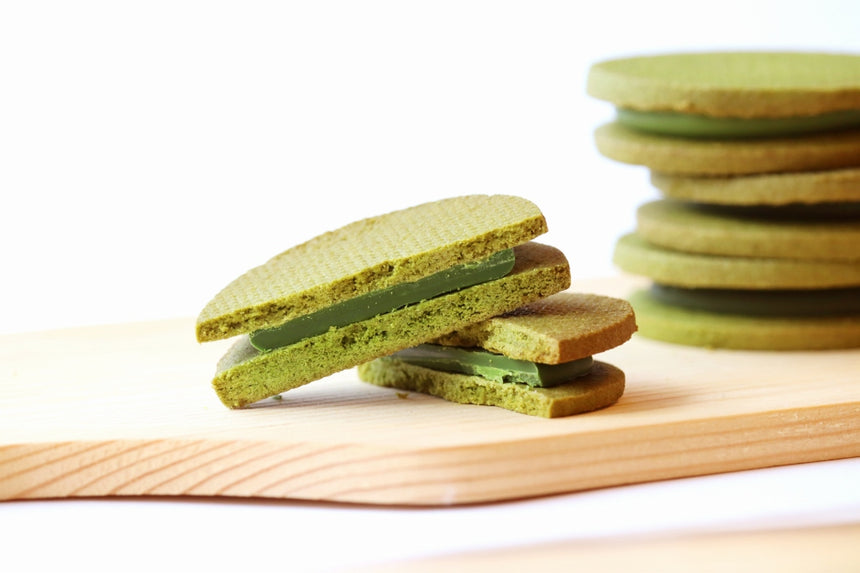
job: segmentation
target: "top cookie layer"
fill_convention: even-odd
[[[595,64],[589,72],[587,90],[591,96],[609,101],[619,107],[648,111],[671,111],[720,117],[761,118],[815,115],[838,111],[860,109],[860,56],[846,54],[739,52],[735,53],[696,53],[660,55],[611,60]]]
[[[524,306],[514,311],[458,330],[435,341],[441,344],[466,347],[477,346],[512,358],[548,364],[558,364],[596,354],[617,346],[628,340],[637,329],[632,307],[624,300],[593,294],[562,292]]]
[[[526,199],[501,195],[472,195],[436,201],[358,221],[321,235],[281,253],[237,278],[213,298],[200,313],[197,322],[197,337],[199,341],[215,340],[274,326],[292,318],[313,312],[342,300],[423,277],[457,265],[484,258],[495,252],[521,244],[547,231],[546,221],[538,207]]]

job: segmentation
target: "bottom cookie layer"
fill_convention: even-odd
[[[657,246],[645,240],[636,233],[630,233],[620,238],[616,244],[612,261],[626,272],[645,276],[663,284],[691,288],[778,289],[832,288],[860,286],[860,261],[827,261],[725,256],[681,252]]]
[[[685,345],[728,349],[765,350],[820,350],[853,348],[860,347],[860,313],[840,316],[804,317],[751,316],[710,312],[669,305],[655,300],[646,289],[632,294],[629,299],[634,308],[640,333],[643,337]]]
[[[376,385],[429,394],[457,403],[495,406],[529,415],[549,418],[569,416],[604,408],[618,401],[625,389],[625,376],[621,370],[603,362],[595,361],[590,373],[565,384],[550,388],[532,388],[525,385],[493,382],[480,377],[438,371],[408,364],[393,358],[381,358],[357,367],[359,376],[362,380]]]

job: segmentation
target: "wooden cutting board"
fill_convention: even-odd
[[[352,369],[236,412],[223,407],[208,385],[216,362],[230,342],[197,344],[191,318],[22,334],[0,338],[0,499],[145,495],[244,496],[384,504],[438,505],[493,501],[664,479],[856,456],[860,455],[860,350],[792,353],[719,351],[666,344],[637,338],[598,357],[625,370],[628,390],[616,406],[586,415],[551,420],[534,418],[490,407],[459,405],[417,394],[406,394],[361,383]],[[630,278],[575,283],[574,290],[625,296],[634,285]]]

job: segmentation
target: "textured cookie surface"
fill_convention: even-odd
[[[834,170],[793,173],[782,173],[733,177],[697,177],[674,175],[656,172],[651,172],[651,183],[668,198],[711,204],[740,205],[767,205],[810,204],[860,201],[860,167]]]
[[[637,211],[637,232],[644,239],[656,245],[685,252],[751,257],[855,261],[860,260],[860,218],[846,218],[809,220],[761,214],[757,209],[747,212],[742,209],[722,209],[669,200],[658,200],[641,205]]]
[[[214,389],[224,404],[232,408],[241,407],[362,363],[427,341],[474,322],[481,321],[566,289],[570,284],[569,264],[563,254],[555,248],[533,242],[515,247],[516,263],[512,273],[500,279],[480,284],[343,327],[331,329],[325,333],[270,352],[260,353],[251,346],[247,336],[241,336],[219,363],[213,382]]]
[[[442,372],[408,364],[392,358],[384,358],[359,366],[358,372],[361,379],[376,385],[429,394],[454,402],[465,404],[496,406],[525,414],[549,418],[560,417],[583,413],[606,407],[616,402],[624,392],[625,380],[624,373],[614,366],[596,361],[589,374],[553,388],[532,388],[526,385],[491,382],[481,377]]]
[[[495,252],[529,241],[547,230],[545,219],[537,206],[521,197],[474,195],[441,200],[362,220],[316,237],[284,252],[237,278],[211,300],[200,313],[197,323],[197,336],[200,341],[216,340],[279,325],[289,319],[312,312],[349,298],[423,277],[456,265],[484,258]]]
[[[557,364],[591,356],[617,346],[628,340],[636,330],[635,316],[629,302],[620,299],[594,294],[563,292],[521,307],[511,312],[464,328],[437,339],[436,343],[455,346],[472,347],[476,346],[512,358],[548,364]]]
[[[837,169],[860,166],[860,130],[845,131],[825,134],[752,140],[696,140],[648,133],[627,128],[616,122],[610,122],[597,128],[594,135],[597,148],[605,156],[620,162],[646,166],[656,171],[675,174],[721,176]]]
[[[720,117],[784,117],[814,115],[843,110],[860,109],[860,56],[846,54],[749,52],[672,54],[616,59],[595,64],[589,71],[587,90],[590,95],[629,109],[691,113]]]
[[[860,285],[860,261],[835,261],[742,257],[687,253],[660,247],[647,242],[634,233],[620,237],[615,246],[613,261],[618,267],[629,273],[645,276],[663,284],[691,288],[703,287],[724,288],[772,289],[829,288],[856,286]]]
[[[860,315],[813,317],[762,317],[708,312],[664,304],[655,300],[646,290],[634,292],[630,299],[636,312],[640,335],[649,338],[674,343],[695,346],[731,349],[766,350],[818,350],[852,348],[860,347]]]

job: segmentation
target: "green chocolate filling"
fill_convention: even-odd
[[[701,212],[737,218],[751,217],[757,219],[779,221],[795,221],[855,219],[860,218],[860,202],[845,202],[811,204],[795,203],[783,205],[726,205],[702,203],[691,203],[692,208]]]
[[[772,316],[791,317],[836,315],[860,313],[860,287],[812,290],[760,290],[712,289],[708,288],[690,289],[668,286],[655,283],[651,286],[650,293],[652,298],[665,304],[717,313],[756,316]]]
[[[589,372],[593,363],[591,356],[561,364],[549,365],[510,358],[481,349],[422,344],[418,346],[395,353],[390,357],[407,363],[435,370],[478,376],[500,383],[518,383],[536,387],[553,387],[570,381]]]
[[[748,118],[712,117],[703,115],[672,112],[663,112],[641,111],[624,108],[617,108],[617,122],[632,129],[671,136],[698,138],[746,138],[791,136],[827,132],[860,127],[860,110],[849,110],[827,113],[822,115],[778,118]]]
[[[395,285],[346,300],[309,314],[295,318],[277,327],[259,330],[250,334],[251,344],[260,351],[271,350],[292,344],[304,339],[325,333],[331,328],[335,328],[369,319],[375,316],[450,292],[506,276],[514,268],[515,258],[513,249],[506,249],[479,261],[459,265],[412,282]]]

